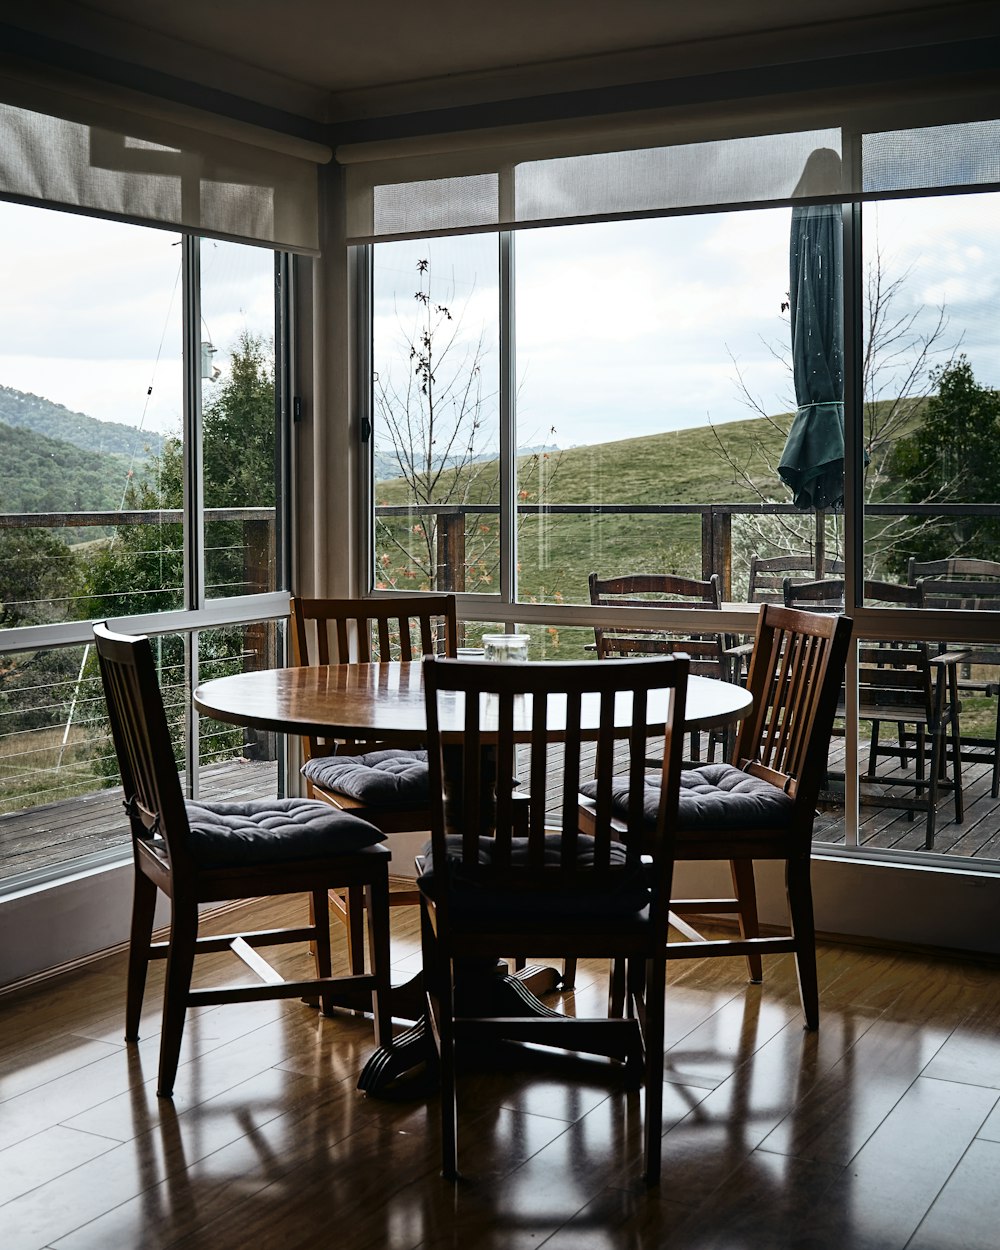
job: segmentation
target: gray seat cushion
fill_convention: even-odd
[[[339,812],[323,802],[298,798],[208,804],[186,801],[192,853],[201,867],[237,867],[329,857],[355,853],[384,840],[384,834],[366,821],[349,813]]]
[[[303,765],[302,774],[315,784],[332,793],[340,794],[370,806],[421,805],[429,801],[429,775],[426,750],[381,749],[363,754],[314,758]]]
[[[491,880],[489,869],[493,859],[494,839],[481,836],[478,847],[478,864],[487,871],[468,870],[461,864],[461,835],[449,835],[446,840],[452,911],[465,919],[479,917],[488,922],[506,918],[542,922],[547,916],[603,918],[633,916],[647,908],[649,892],[641,863],[626,867],[626,848],[620,843],[612,841],[610,851],[611,868],[606,871],[593,871],[594,838],[580,834],[577,840],[576,862],[583,871],[568,883],[560,872],[558,884],[520,890],[505,873],[501,881]],[[438,881],[431,842],[422,851],[423,871],[417,881],[421,891],[433,899]],[[560,863],[561,834],[545,835],[544,863],[556,870]],[[512,864],[526,863],[528,839],[512,838]]]
[[[731,831],[786,827],[792,819],[794,800],[777,787],[764,779],[752,776],[729,764],[708,764],[695,769],[685,770],[681,773],[678,825],[679,832],[693,832],[713,830]],[[660,787],[658,779],[647,778],[644,785],[643,804],[644,823],[651,827],[655,825],[659,807]],[[612,784],[612,811],[623,820],[627,817],[628,795],[628,779],[624,777]],[[581,786],[581,794],[590,799],[596,798],[596,780]]]

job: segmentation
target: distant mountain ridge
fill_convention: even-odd
[[[147,434],[132,426],[115,422],[103,422],[33,394],[0,385],[0,512],[19,513],[110,511],[120,507],[129,469],[140,465],[162,449],[163,437],[155,433]]]
[[[144,459],[161,451],[164,437],[158,433],[142,431],[137,427],[117,422],[103,421],[83,413],[70,410],[41,396],[0,385],[0,422],[16,429],[28,430],[96,454],[113,454]]]

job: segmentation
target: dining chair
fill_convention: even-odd
[[[965,818],[961,776],[960,702],[957,685],[957,667],[962,653],[947,651],[934,656],[925,643],[885,641],[859,647],[858,694],[858,718],[871,723],[868,766],[859,778],[865,786],[861,801],[868,806],[906,810],[911,818],[918,812],[926,814],[925,849],[933,848],[940,790],[953,790],[957,824]],[[844,579],[804,582],[784,581],[785,606],[832,612],[844,611]],[[871,605],[920,607],[918,588],[870,579],[864,583],[864,601]],[[896,743],[884,739],[880,729],[885,722],[896,724]],[[881,759],[897,759],[900,769],[890,772],[878,770]],[[947,756],[952,758],[953,779],[947,780]],[[844,715],[845,701],[841,693],[837,716]],[[915,767],[908,772],[911,755]]]
[[[440,1069],[443,1174],[457,1176],[456,1050],[502,1038],[603,1055],[626,1063],[626,1074],[645,1086],[644,1172],[650,1184],[659,1180],[662,1124],[665,970],[664,932],[670,891],[688,661],[666,657],[607,665],[576,661],[510,665],[425,659],[424,671],[431,781],[432,836],[420,878],[425,989]],[[625,962],[625,1011],[596,1018],[519,1014],[499,1020],[488,1017],[470,988],[476,971],[489,975],[499,951],[524,948],[543,956],[613,958]],[[644,789],[646,735],[652,696],[665,700],[655,717],[665,743],[657,808],[646,830],[638,801]],[[612,826],[612,776],[616,746],[625,734],[628,794],[636,800],[634,819]],[[464,733],[455,741],[440,732],[438,704],[456,697],[464,701]],[[577,832],[578,790],[586,778],[595,784],[594,815],[588,835]],[[526,796],[516,787],[516,743],[530,743],[530,793]],[[581,710],[587,700],[598,723],[596,753],[582,750]],[[563,751],[549,752],[550,712],[564,720]],[[558,795],[561,829],[546,827],[546,793]],[[614,724],[624,696],[629,707],[624,723]]]
[[[727,649],[730,640],[721,632],[701,632],[696,626],[691,632],[644,627],[616,626],[595,626],[595,643],[599,660],[681,653],[690,656],[692,674],[730,680],[731,664]],[[648,608],[668,603],[697,611],[717,611],[721,609],[721,583],[718,573],[701,580],[666,574],[637,574],[600,578],[593,571],[589,576],[590,602],[595,606]],[[717,748],[725,745],[725,734],[718,731],[709,731],[708,756],[713,759]],[[690,734],[690,756],[695,763],[701,759],[701,734],[693,730]]]
[[[355,816],[306,799],[270,799],[218,804],[183,799],[167,720],[148,637],[117,634],[99,623],[93,632],[131,833],[134,867],[133,902],[127,982],[126,1041],[137,1042],[149,960],[167,959],[157,1094],[171,1097],[188,1007],[315,995],[326,1015],[332,1014],[334,990],[352,990],[354,1005],[372,1004],[376,1045],[391,1045],[388,891],[388,855],[380,830]],[[314,921],[300,927],[199,937],[199,909],[203,904],[294,893],[307,893],[313,904]],[[371,971],[333,978],[327,892],[333,885],[364,891],[369,921]],[[262,978],[262,983],[191,989],[194,956],[229,949]],[[285,981],[253,948],[293,942],[311,942],[315,951],[316,977]],[[158,890],[171,900],[170,938],[164,942],[151,942]]]
[[[768,602],[783,604],[783,582],[786,577],[808,575],[814,580],[816,576],[816,560],[812,554],[804,553],[770,557],[762,557],[754,553],[750,559],[748,582],[747,602],[753,604]],[[824,576],[843,576],[846,568],[842,559],[830,559],[825,561]]]
[[[765,603],[760,610],[747,682],[754,707],[739,729],[730,763],[708,764],[682,772],[674,852],[676,862],[729,860],[735,896],[717,899],[672,899],[669,909],[682,923],[675,926],[689,940],[664,942],[667,959],[745,955],[752,982],[762,980],[762,954],[794,953],[806,1027],[817,1028],[819,1016],[811,878],[811,841],[817,801],[826,770],[826,758],[852,631],[852,620],[842,615],[807,613]],[[760,937],[753,864],[764,861],[784,861],[790,935]],[[683,917],[693,915],[734,915],[738,922],[739,938],[705,940]],[[620,818],[632,818],[630,789],[620,780],[613,788],[613,803]],[[581,829],[589,833],[594,816],[594,787],[583,787],[580,814]],[[656,779],[646,781],[645,810],[647,827],[660,799]],[[620,997],[620,969],[613,970],[612,998]]]
[[[968,558],[953,558],[946,560],[909,563],[909,576],[921,607],[927,609],[990,612],[1000,612],[1000,562]],[[962,737],[962,762],[991,766],[991,798],[1000,797],[1000,646],[983,643],[963,644],[959,648],[963,653],[957,685],[960,695],[976,698],[996,698],[997,704],[994,730],[991,736],[966,732]]]
[[[293,662],[297,665],[418,660],[427,653],[454,656],[458,639],[455,596],[427,594],[386,599],[327,599],[292,597],[291,604]],[[311,736],[302,739],[303,772],[309,796],[369,821],[386,834],[427,831],[431,827],[426,750],[374,742]],[[352,967],[363,962],[363,906],[339,889],[330,894],[332,913],[346,925]],[[390,906],[417,905],[420,894],[415,887],[391,889]]]

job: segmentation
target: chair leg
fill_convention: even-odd
[[[609,991],[608,1014],[609,1018],[623,1018],[625,1012],[626,994],[626,967],[624,959],[616,958],[611,961],[609,980]]]
[[[457,1180],[457,1116],[454,1032],[454,1002],[451,961],[443,955],[429,919],[426,903],[421,902],[422,953],[428,1020],[436,1043],[439,1061],[440,1121],[442,1156],[442,1174],[449,1180]]]
[[[140,1020],[146,980],[157,893],[157,886],[136,866],[134,881],[128,968],[125,1040],[129,1042],[138,1042]]]
[[[876,774],[879,745],[880,722],[874,719],[871,723],[871,732],[867,773],[869,778],[874,778]]]
[[[345,901],[347,910],[346,915],[346,926],[349,964],[352,974],[359,975],[364,973],[364,934],[365,890],[359,887],[346,890]]]
[[[811,884],[811,864],[808,856],[788,860],[786,866],[786,889],[795,953],[800,993],[806,1028],[816,1030],[819,1022],[818,980],[816,961],[815,928]]]
[[[663,1072],[665,997],[665,952],[647,961],[645,984],[644,1056],[645,1117],[644,1122],[644,1176],[648,1186],[659,1184],[661,1171]]]
[[[996,798],[1000,797],[1000,687],[998,687],[997,698],[997,718],[994,745],[994,755],[991,790],[991,797]]]
[[[180,901],[175,897],[173,901],[169,952],[167,963],[162,1032],[161,1037],[158,1088],[158,1096],[167,1098],[172,1095],[179,1057],[196,947],[198,921],[197,906],[194,902]]]
[[[560,988],[565,991],[575,988],[578,960],[574,957],[570,957],[563,960],[563,974],[561,979]]]
[[[951,727],[951,741],[953,756],[953,779],[955,799],[955,815],[956,823],[962,823],[964,819],[964,793],[962,781],[960,732],[957,717],[953,717]]]
[[[368,911],[369,954],[372,971],[376,979],[376,988],[373,992],[373,1009],[376,1048],[391,1047],[392,1038],[389,897],[388,874],[387,869],[376,881],[367,886],[365,891]]]
[[[332,965],[328,897],[326,890],[317,890],[312,893],[311,900],[312,925],[314,930],[313,947],[317,977],[328,978],[332,975]],[[320,994],[320,1003],[322,1014],[328,1017],[333,1015],[332,995],[328,990]]]
[[[741,938],[745,939],[758,937],[760,933],[756,897],[753,863],[749,860],[731,860],[730,864],[735,895],[739,903],[738,916],[738,925]],[[749,980],[757,985],[762,982],[762,956],[758,953],[747,954],[747,961]]]

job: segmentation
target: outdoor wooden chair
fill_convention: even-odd
[[[656,627],[595,626],[596,647],[599,660],[683,653],[691,658],[691,673],[728,680],[732,677],[732,662],[727,650],[730,641],[722,632],[660,630]],[[717,611],[721,609],[721,583],[717,573],[706,581],[665,574],[635,574],[602,579],[592,572],[589,576],[590,602],[596,606],[648,608],[663,604],[675,605],[698,611]],[[723,732],[711,731],[708,738],[708,757],[713,760],[717,748],[726,744]],[[697,730],[690,733],[690,757],[695,763],[701,759],[701,735]]]
[[[961,746],[957,676],[958,652],[944,652],[933,656],[923,643],[884,642],[863,646],[859,651],[859,718],[871,722],[868,767],[860,776],[864,787],[862,801],[867,806],[900,808],[912,814],[923,812],[926,817],[925,847],[930,850],[934,842],[937,810],[941,788],[954,790],[956,821],[965,819],[961,786]],[[827,612],[844,612],[844,583],[841,578],[800,583],[785,579],[785,605]],[[919,607],[918,588],[870,579],[864,583],[864,602],[874,605]],[[886,722],[896,723],[897,737],[895,743],[882,737],[881,726]],[[893,772],[879,772],[880,761],[886,758],[898,760],[900,769]],[[953,758],[953,781],[947,778],[947,754]],[[845,700],[842,693],[837,716],[844,714]],[[912,756],[913,772],[907,772]]]
[[[971,611],[993,613],[1000,612],[1000,562],[965,558],[920,563],[910,560],[909,571],[919,606],[926,609]],[[963,644],[954,646],[963,653],[956,685],[960,696],[997,699],[995,728],[992,736],[964,733],[961,745],[963,762],[991,766],[991,797],[1000,797],[1000,646],[983,643]],[[1000,618],[986,617],[987,621],[1000,621]],[[991,632],[998,633],[995,624]]]
[[[814,612],[835,613],[843,613],[845,609],[845,582],[842,577],[807,580],[798,580],[785,577],[782,583],[782,603],[787,608]]]
[[[457,1172],[456,1049],[501,1038],[603,1055],[626,1062],[626,1071],[645,1086],[644,1169],[650,1184],[659,1179],[662,1124],[665,970],[664,933],[670,892],[688,662],[667,657],[607,665],[582,662],[511,665],[424,660],[432,790],[432,844],[421,875],[424,978],[433,1033],[440,1060],[443,1172],[453,1178]],[[476,972],[492,982],[497,953],[515,948],[543,956],[609,958],[623,961],[626,1011],[595,1019],[512,1011],[491,1019],[474,990]],[[642,817],[648,708],[653,691],[664,697],[665,746],[657,803],[647,830]],[[625,741],[628,756],[627,795],[635,800],[633,820],[612,824],[612,775],[616,744]],[[445,741],[439,729],[438,699],[464,697],[465,731],[459,741]],[[597,787],[589,835],[577,833],[578,790],[586,778]],[[582,751],[581,711],[584,701],[598,708],[597,754]],[[516,742],[530,740],[530,797],[516,789]],[[546,794],[557,794],[562,832],[546,828]],[[549,708],[560,721],[561,752],[548,752]],[[630,694],[630,720],[615,729],[616,695]],[[488,724],[481,724],[481,706],[489,708]]]
[[[272,799],[235,803],[204,803],[184,800],[148,638],[119,635],[100,623],[94,627],[97,652],[131,832],[135,872],[127,988],[126,1041],[137,1041],[149,959],[167,958],[157,1093],[166,1098],[172,1094],[188,1006],[316,996],[326,1014],[332,1014],[334,991],[352,991],[354,1006],[372,1003],[376,1045],[391,1045],[388,891],[388,852],[379,844],[384,836],[368,822],[308,799]],[[293,893],[308,894],[313,904],[314,921],[301,927],[199,938],[199,908],[202,904]],[[364,891],[368,911],[371,969],[348,977],[333,977],[326,891],[335,886]],[[193,962],[197,954],[232,949],[264,983],[191,989]],[[314,947],[317,975],[312,979],[285,981],[252,948],[305,941]],[[157,889],[171,899],[170,937],[166,942],[151,943]]]
[[[803,580],[816,578],[816,560],[812,554],[798,554],[770,557],[760,557],[756,553],[751,556],[749,569],[747,602],[753,604],[769,602],[783,604],[783,583],[785,578],[799,576]],[[831,559],[825,561],[824,576],[843,576],[845,569],[843,560]]]
[[[457,643],[456,601],[454,595],[425,595],[388,599],[291,599],[293,661],[296,665],[418,660],[428,654],[454,655]],[[426,831],[430,828],[428,773],[425,750],[382,743],[307,737],[302,739],[303,771],[309,796],[369,821],[386,834]],[[347,927],[352,967],[363,958],[363,908],[339,890],[329,896],[333,912]],[[414,905],[420,900],[416,886],[391,889],[390,906]]]
[[[747,683],[754,699],[753,711],[739,728],[731,764],[707,764],[682,774],[677,831],[673,846],[675,861],[729,860],[735,896],[721,899],[671,900],[670,910],[682,923],[675,926],[689,941],[664,941],[667,958],[745,955],[752,982],[762,980],[762,954],[787,952],[795,954],[805,1026],[817,1028],[819,1015],[811,878],[811,840],[818,796],[825,774],[830,735],[844,674],[853,622],[842,615],[804,613],[773,605],[761,605]],[[753,863],[768,860],[784,861],[790,930],[789,936],[760,937]],[[715,914],[736,916],[740,937],[706,941],[683,917]],[[634,800],[621,780],[612,791],[615,810],[622,818],[632,815]],[[589,833],[595,816],[594,788],[582,790],[581,829]],[[646,819],[656,810],[658,782],[647,780]],[[621,969],[612,973],[612,1000],[620,999]]]

